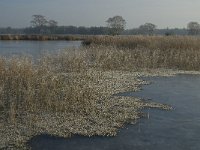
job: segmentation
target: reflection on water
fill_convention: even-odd
[[[45,135],[38,136],[32,139],[29,144],[30,144],[33,150],[102,150],[171,150],[200,150],[200,91],[199,93],[200,86],[200,76],[194,75],[179,75],[175,77],[159,77],[149,78],[147,79],[153,81],[153,84],[146,86],[144,86],[142,91],[136,92],[129,92],[120,94],[126,96],[133,96],[146,98],[150,98],[156,101],[163,103],[169,104],[173,106],[175,110],[169,111],[165,111],[153,109],[149,110],[149,119],[145,118],[140,120],[136,125],[128,125],[123,129],[121,129],[117,137],[110,137],[106,138],[102,137],[90,137],[75,136],[70,139],[52,137]]]
[[[80,47],[81,43],[81,41],[0,41],[0,55],[3,56],[14,56],[12,55],[23,56],[21,55],[31,56],[35,58],[37,58],[43,54],[47,52],[47,53],[58,52],[59,50],[63,50],[70,47]]]

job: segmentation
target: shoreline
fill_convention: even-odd
[[[46,35],[40,34],[42,35],[38,34],[28,35],[24,34],[20,35],[4,34],[6,35],[0,35],[0,41],[11,40],[22,40],[26,41],[30,40],[37,41],[56,41],[60,40],[73,41],[80,41],[84,40],[84,39],[89,36],[81,35]]]

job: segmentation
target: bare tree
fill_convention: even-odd
[[[200,24],[197,22],[189,22],[187,26],[188,32],[190,35],[196,35],[200,33]]]
[[[33,15],[32,18],[31,23],[32,27],[37,28],[39,31],[39,33],[45,33],[45,27],[47,26],[48,22],[46,18],[44,17],[46,16],[40,15]]]
[[[151,23],[145,23],[145,24],[140,26],[139,29],[140,33],[149,35],[153,35],[156,28],[156,25],[155,25]]]
[[[109,33],[113,35],[118,35],[124,30],[126,23],[126,22],[123,18],[122,16],[115,16],[111,18],[110,18],[106,21],[107,23],[107,25],[109,29]]]
[[[34,19],[31,20],[31,24],[33,27],[37,27],[46,26],[48,22],[46,18],[44,17],[46,16],[40,15],[33,15],[32,18]]]

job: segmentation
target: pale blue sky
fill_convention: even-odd
[[[105,21],[110,17],[117,15],[121,15],[127,22],[127,28],[133,28],[145,23],[146,22],[150,22],[156,24],[158,28],[173,27],[177,27],[181,28],[186,26],[189,21],[195,21],[200,22],[200,0],[0,0],[0,27],[10,26],[13,27],[24,27],[30,25],[31,16],[34,14],[41,14],[47,17],[47,19],[53,19],[58,21],[59,25],[91,26],[104,26],[106,25]]]

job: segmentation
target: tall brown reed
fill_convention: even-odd
[[[83,68],[84,64],[79,62],[82,61],[77,58],[59,62],[62,58],[58,56],[53,58],[48,63],[46,58],[38,64],[34,64],[29,58],[13,58],[9,59],[1,58],[0,61],[0,109],[2,117],[8,119],[4,121],[9,121],[14,122],[27,113],[30,112],[51,111],[56,112],[64,111],[65,112],[83,113],[88,113],[95,110],[95,106],[94,106],[97,94],[94,88],[90,87],[89,83],[91,82],[90,74],[85,70],[77,68]],[[56,68],[55,62],[62,66],[62,68]],[[65,66],[68,62],[71,66]],[[59,57],[60,59],[56,58]]]
[[[101,67],[109,69],[122,70],[120,69],[131,70],[145,68],[164,68],[171,69],[192,70],[200,70],[200,38],[196,37],[191,37],[187,36],[183,37],[179,36],[166,37],[158,36],[124,36],[126,37],[120,36],[116,37],[108,36],[99,36],[91,39],[91,45],[89,49],[88,53],[94,60],[95,64]]]
[[[157,49],[163,49],[161,50],[170,49],[183,49],[181,50],[190,49],[200,49],[200,39],[199,37],[189,36],[97,36],[93,37],[88,37],[86,41],[89,43],[93,44],[109,46],[114,46],[120,48],[126,48],[133,49],[138,48]]]
[[[10,34],[6,35],[0,35],[0,40],[35,40],[39,41],[54,40],[64,40],[71,41],[82,40],[86,38],[88,36],[74,35],[64,35],[66,36],[62,35],[13,35]]]
[[[16,118],[27,112],[34,112],[43,110],[56,112],[60,111],[88,113],[96,109],[96,104],[101,94],[91,85],[98,80],[97,76],[91,75],[91,69],[100,70],[139,70],[142,68],[165,68],[187,70],[200,70],[200,46],[198,38],[188,37],[97,37],[97,39],[94,38],[91,46],[78,49],[72,49],[60,54],[46,56],[42,58],[39,63],[34,64],[30,58],[13,58],[9,59],[3,58],[0,59],[0,108],[1,116],[9,121],[15,122]]]

